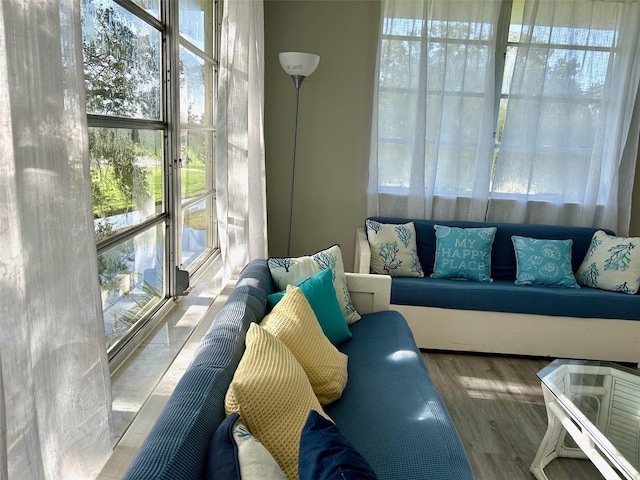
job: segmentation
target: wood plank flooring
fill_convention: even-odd
[[[434,384],[440,393],[459,432],[477,480],[531,480],[535,478],[528,470],[546,430],[547,421],[542,392],[536,373],[549,363],[549,359],[529,358],[423,351],[423,357]],[[556,459],[544,468],[549,480],[581,480],[602,479],[600,473],[588,460],[572,459]]]

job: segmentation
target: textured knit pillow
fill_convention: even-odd
[[[313,310],[324,333],[331,342],[336,345],[351,338],[352,336],[343,313],[337,299],[335,289],[333,285],[332,274],[331,269],[326,269],[307,279],[297,285],[301,290]],[[285,295],[285,291],[281,291],[268,296],[267,300],[270,307],[274,307]]]
[[[248,430],[239,419],[239,414],[235,413],[230,415],[220,424],[211,441],[208,467],[207,472],[207,478],[219,478],[229,480],[286,480],[285,476],[275,460],[263,445]]]
[[[579,284],[589,287],[631,294],[636,294],[640,286],[640,238],[631,238],[612,236],[599,229],[593,236],[587,253],[576,273],[576,278]]]
[[[373,480],[377,478],[367,461],[363,457],[342,434],[334,424],[315,411],[311,411],[303,429],[300,442],[299,470],[300,480]]]
[[[574,288],[579,288],[573,273],[571,260],[573,240],[554,240],[529,238],[515,235],[511,237],[514,247],[516,257],[517,269],[515,284],[520,285],[535,285]]]
[[[324,334],[309,303],[299,287],[289,285],[283,298],[261,322],[261,327],[282,341],[293,354],[303,368],[320,403],[325,405],[334,401],[340,397],[347,383],[347,356],[336,349]]]
[[[464,228],[434,225],[436,236],[436,247],[434,271],[431,275],[432,278],[460,278],[474,281],[491,282],[491,250],[497,227],[477,228]]]
[[[340,246],[335,245],[312,255],[293,258],[270,257],[268,263],[274,282],[279,290],[284,290],[288,284],[296,284],[327,268],[331,268],[337,298],[348,324],[353,324],[361,318],[353,305],[348,290]]]
[[[415,226],[413,222],[400,225],[392,224],[384,224],[367,218],[365,222],[367,236],[371,251],[371,270],[376,273],[389,275],[393,277],[425,277],[417,253]]]
[[[305,372],[293,355],[282,342],[258,325],[252,322],[246,336],[246,349],[233,377],[225,401],[225,409],[228,414],[239,412],[242,421],[253,435],[264,445],[274,458],[288,479],[298,479],[299,444],[302,430],[310,411],[315,410],[328,419],[314,393]],[[230,394],[237,400],[237,404],[227,402]]]

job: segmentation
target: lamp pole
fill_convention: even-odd
[[[295,110],[294,131],[293,154],[292,172],[290,196],[290,203],[289,220],[288,231],[287,252],[287,256],[291,256],[291,246],[292,230],[293,216],[294,200],[295,180],[296,162],[297,140],[298,121],[299,103],[300,88],[305,77],[301,75],[291,75],[295,86],[296,94]]]
[[[294,130],[293,155],[290,198],[289,218],[287,248],[287,256],[291,256],[291,247],[293,216],[294,200],[297,142],[298,119],[300,88],[305,78],[313,73],[318,66],[320,57],[318,55],[298,52],[280,52],[279,57],[280,63],[284,71],[292,77],[296,91]]]

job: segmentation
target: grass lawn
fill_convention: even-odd
[[[93,204],[94,218],[99,218],[103,215],[106,217],[134,210],[133,199],[127,198],[117,188],[113,179],[113,174],[106,169],[102,169],[103,176],[100,179],[100,190],[104,195],[104,200],[101,205]],[[200,165],[190,165],[188,170],[182,168],[181,172],[182,191],[187,193],[190,197],[202,194],[206,191],[206,186],[205,169],[204,164]],[[160,169],[153,169],[148,172],[147,180],[150,186],[152,186],[154,198],[156,203],[161,203],[163,196],[163,176]]]

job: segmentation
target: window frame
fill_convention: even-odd
[[[177,274],[182,265],[181,256],[183,213],[187,208],[204,200],[211,201],[211,212],[207,219],[207,249],[189,267],[189,276],[194,278],[214,262],[219,255],[215,218],[215,178],[211,178],[211,189],[183,203],[181,196],[181,134],[188,131],[205,131],[211,134],[215,143],[215,104],[217,96],[220,31],[222,12],[222,2],[218,0],[213,1],[213,56],[208,55],[183,38],[179,31],[179,2],[168,0],[160,0],[158,19],[131,0],[111,0],[116,4],[159,32],[161,43],[160,47],[161,55],[160,75],[161,119],[154,120],[97,114],[87,114],[88,128],[129,129],[140,129],[161,131],[163,136],[163,209],[140,223],[126,227],[96,244],[97,257],[141,234],[163,225],[164,236],[163,251],[163,291],[160,299],[154,302],[128,331],[107,348],[110,371],[114,372],[150,333],[158,326],[177,300],[184,292],[178,291]],[[179,50],[182,45],[196,55],[206,57],[205,63],[211,66],[213,76],[211,97],[212,125],[200,126],[180,123],[180,75],[173,72],[179,72]],[[212,175],[215,175],[215,159],[212,145],[211,157]]]

